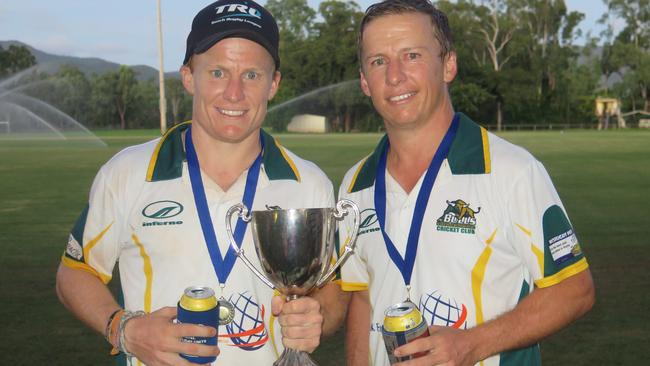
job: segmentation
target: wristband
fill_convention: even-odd
[[[121,352],[125,354],[128,358],[133,357],[133,354],[128,351],[125,346],[125,334],[124,330],[126,325],[129,320],[146,315],[145,311],[137,311],[133,312],[125,310],[119,322],[118,332],[118,336],[117,349]]]
[[[105,328],[105,335],[104,333],[106,339],[113,347],[110,354],[114,355],[118,353],[117,349],[113,346],[113,342],[111,341],[118,330],[118,326],[122,317],[125,311],[121,308],[116,310],[110,315]],[[117,338],[116,341],[117,343]]]

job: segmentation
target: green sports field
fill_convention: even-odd
[[[528,149],[544,163],[552,176],[579,236],[596,282],[597,302],[594,309],[577,323],[542,343],[544,365],[648,365],[647,346],[650,340],[650,131],[550,131],[505,133],[503,137]],[[130,131],[126,133],[99,133],[109,146],[102,148],[56,142],[11,141],[0,138],[0,244],[2,248],[0,259],[0,365],[111,365],[108,348],[102,337],[88,330],[70,315],[57,300],[54,289],[55,272],[72,223],[85,204],[92,179],[99,166],[121,148],[155,137],[156,131]],[[278,135],[281,142],[295,152],[319,164],[337,185],[347,168],[371,150],[380,136],[375,134],[351,134],[347,135]],[[315,355],[321,365],[343,365],[342,338],[336,337],[325,341]]]

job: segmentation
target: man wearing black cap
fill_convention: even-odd
[[[341,320],[327,310],[337,308],[321,302],[340,300],[338,284],[329,284],[314,295],[285,303],[252,274],[236,257],[227,237],[225,227],[226,212],[232,205],[243,202],[249,209],[320,207],[331,207],[335,204],[332,184],[321,170],[287,150],[261,128],[269,100],[276,94],[280,81],[277,24],[269,12],[254,1],[220,0],[203,9],[194,17],[181,72],[183,85],[193,97],[193,120],[173,127],[162,138],[123,150],[102,167],[94,181],[87,206],[73,227],[57,276],[57,292],[64,305],[89,326],[104,334],[115,350],[127,355],[128,365],[191,365],[179,354],[218,358],[216,363],[223,365],[270,365],[286,347],[311,352],[318,346],[321,334],[331,332]],[[218,336],[219,347],[181,341],[181,337],[214,337],[216,328],[174,323],[177,302],[189,286],[207,286],[215,290],[221,309]],[[107,288],[116,262],[119,267],[124,306],[119,306]],[[254,251],[252,237],[241,220],[235,228],[235,241],[249,253]]]

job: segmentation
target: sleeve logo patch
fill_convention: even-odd
[[[553,259],[556,264],[560,264],[581,254],[581,250],[576,236],[573,230],[569,229],[568,231],[551,238],[548,242],[548,246]]]
[[[67,254],[71,257],[77,260],[82,260],[83,254],[83,250],[81,246],[71,233],[70,233],[66,249],[66,254]]]

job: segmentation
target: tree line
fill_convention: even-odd
[[[575,45],[576,40],[584,36],[578,26],[585,14],[568,10],[564,0],[442,0],[434,3],[449,16],[460,72],[450,88],[455,109],[464,112],[480,123],[501,128],[514,125],[551,124],[595,124],[594,101],[597,96],[620,97],[625,111],[650,111],[650,0],[603,0],[608,10],[600,19],[606,30],[598,35],[586,35],[589,41],[583,46]],[[265,6],[276,16],[280,30],[280,46],[282,81],[280,89],[270,106],[283,106],[270,112],[265,123],[276,131],[284,131],[292,116],[298,113],[312,113],[326,116],[333,131],[378,131],[383,123],[358,87],[359,64],[356,50],[357,32],[363,12],[355,1],[322,1],[317,10],[310,8],[306,0],[269,0]],[[158,83],[154,80],[138,81],[135,72],[126,65],[118,70],[88,77],[72,66],[63,66],[56,75],[32,75],[35,80],[51,80],[29,92],[52,104],[90,128],[156,128],[159,122]],[[165,81],[169,121],[176,123],[191,118],[191,99],[177,78]],[[34,64],[33,57],[13,45],[9,50],[0,50],[0,78]],[[610,87],[602,81],[617,73],[621,81]],[[624,20],[624,28],[615,33],[613,18]],[[324,89],[294,103],[287,102],[306,93]]]

